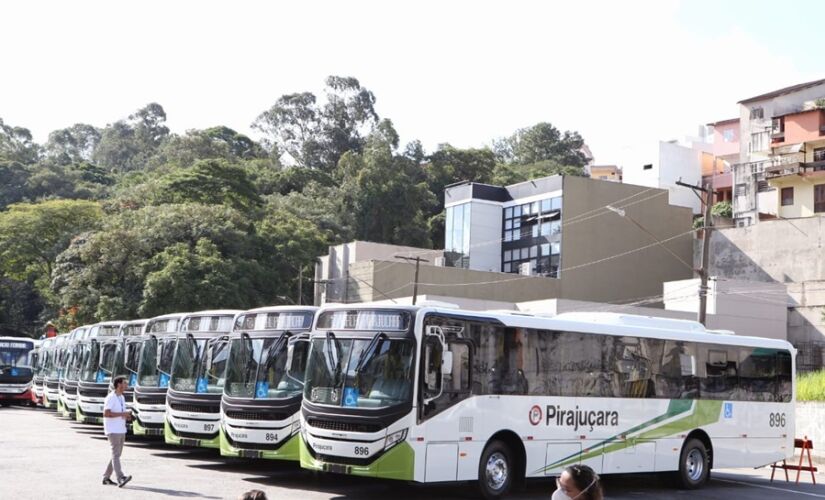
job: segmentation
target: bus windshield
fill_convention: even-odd
[[[171,367],[177,339],[173,337],[158,339],[155,336],[145,340],[140,351],[140,358],[137,377],[138,381],[138,385],[145,387],[158,387],[163,388],[168,387],[170,377]]]
[[[412,394],[414,343],[411,339],[390,339],[385,336],[362,339],[336,338],[333,332],[328,332],[327,336],[314,338],[307,366],[304,396],[309,402],[337,406],[375,408],[397,405],[411,400]]]
[[[64,374],[66,379],[74,381],[78,380],[82,367],[88,362],[90,353],[91,346],[88,343],[83,345],[77,345],[73,347],[71,352],[67,352],[66,357]]]
[[[29,354],[33,347],[31,343],[26,342],[6,341],[0,341],[0,377],[6,378],[7,377],[31,377],[33,373]]]
[[[101,345],[96,341],[91,341],[91,342],[82,346],[80,369],[80,379],[84,382],[97,382],[100,362],[100,355]],[[74,379],[78,376],[73,377],[67,374],[67,378]]]
[[[171,387],[175,390],[185,392],[221,394],[223,390],[225,370],[228,358],[229,343],[225,338],[195,339],[191,337],[187,337],[180,340],[172,371]]]
[[[284,399],[299,396],[304,389],[304,373],[309,345],[306,340],[290,341],[280,341],[280,337],[256,338],[242,337],[231,340],[229,363],[227,369],[224,391],[227,396],[260,399]]]
[[[123,363],[118,363],[118,354],[122,352],[118,347],[119,342],[107,342],[100,347],[100,369],[98,375],[98,383],[105,382],[109,382],[115,374],[115,370],[120,370]]]
[[[192,393],[196,392],[196,380],[198,375],[200,360],[205,350],[208,339],[195,339],[192,337],[189,336],[181,338],[177,345],[171,373],[171,385],[172,389],[183,392],[188,392]]]

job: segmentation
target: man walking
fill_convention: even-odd
[[[104,432],[110,444],[112,455],[104,473],[102,485],[117,485],[122,488],[133,477],[124,475],[121,468],[120,458],[125,441],[126,431],[126,421],[131,419],[131,413],[126,407],[123,393],[127,387],[126,377],[118,376],[113,380],[114,390],[105,398],[104,407]],[[111,480],[113,469],[117,477],[117,483]]]

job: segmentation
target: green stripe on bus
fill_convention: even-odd
[[[665,437],[680,432],[703,426],[717,421],[721,412],[722,401],[696,401],[695,407],[692,400],[671,400],[666,412],[659,416],[611,437],[579,452],[561,459],[534,472],[533,474],[540,474],[550,469],[566,466],[604,454],[615,452],[634,445],[640,441],[645,441]],[[693,405],[693,412],[685,417],[644,432],[628,440],[627,435],[649,427],[690,410]],[[615,443],[623,434],[626,438]]]

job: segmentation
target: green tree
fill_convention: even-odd
[[[175,170],[159,179],[156,183],[151,202],[155,204],[193,202],[207,204],[226,205],[236,209],[248,212],[262,203],[253,184],[243,168],[228,163],[224,160],[199,160],[190,168]]]
[[[159,163],[170,163],[184,167],[190,166],[199,160],[212,159],[222,159],[232,162],[264,158],[268,155],[266,151],[256,142],[245,135],[223,125],[202,130],[188,130],[184,136],[172,135],[163,145],[154,162]]]
[[[36,328],[40,324],[39,317],[45,305],[41,296],[30,283],[18,281],[0,276],[0,336],[7,335],[24,335],[33,336]]]
[[[511,163],[498,163],[495,168],[492,183],[496,185],[508,185],[527,181],[533,179],[554,175],[585,176],[584,168],[572,166],[562,165],[552,160],[545,160],[538,162],[524,165]]]
[[[24,165],[16,161],[4,160],[0,159],[0,210],[4,210],[8,205],[19,202],[24,200],[26,192],[26,184],[30,174]]]
[[[51,132],[44,147],[44,154],[46,158],[58,164],[63,165],[74,163],[91,162],[95,150],[101,138],[101,131],[92,125],[79,123],[69,127]]]
[[[546,122],[541,122],[531,127],[519,129],[511,136],[495,142],[494,149],[500,162],[522,165],[533,164],[549,160],[561,165],[584,168],[589,158],[581,151],[585,143],[578,133],[569,131],[561,132],[551,124]]]
[[[394,154],[394,147],[397,143],[397,135],[390,134],[391,124],[386,120],[368,140],[363,154],[348,152],[341,159],[338,170],[338,177],[343,179],[342,192],[348,211],[354,218],[357,229],[356,235],[359,239],[387,243],[427,247],[431,245],[427,225],[427,216],[435,210],[436,199],[424,181],[417,180],[420,176],[420,166],[405,156]]]
[[[341,156],[348,151],[362,151],[365,136],[379,120],[374,108],[375,98],[372,92],[362,87],[356,78],[331,76],[326,79],[326,103],[320,106],[314,94],[307,92],[284,95],[268,110],[262,113],[251,126],[265,134],[265,141],[274,156],[286,155],[288,162],[304,167],[320,169],[329,172],[335,169]]]
[[[31,132],[26,128],[8,125],[0,117],[0,160],[8,160],[26,164],[34,163],[39,158],[39,147],[33,140]]]
[[[156,103],[150,103],[129,116],[127,120],[121,120],[104,128],[101,134],[100,140],[94,152],[93,157],[94,162],[113,172],[126,172],[145,168],[150,158],[155,155],[163,143],[169,137],[169,129],[165,126],[166,114],[162,107]]]
[[[102,213],[99,203],[77,200],[53,200],[34,204],[21,203],[12,205],[4,212],[0,213],[0,270],[14,280],[32,282],[42,294],[47,295],[51,273],[57,256],[68,247],[71,240],[74,236],[97,226],[101,222]]]
[[[182,310],[196,310],[222,308],[247,308],[254,304],[253,280],[239,269],[240,263],[224,257],[216,245],[206,238],[201,238],[192,246],[186,243],[176,243],[169,246],[151,259],[148,265],[152,270],[147,274],[141,303],[139,309],[141,314],[146,317]]]
[[[493,151],[488,148],[474,149],[459,149],[447,144],[441,144],[438,149],[427,158],[426,170],[427,183],[430,189],[437,197],[439,211],[444,205],[444,189],[447,185],[462,181],[469,181],[483,183],[490,183],[493,177],[493,173],[496,166],[496,159]]]

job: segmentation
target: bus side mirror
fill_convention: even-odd
[[[441,366],[441,372],[442,376],[449,376],[452,374],[453,360],[453,353],[450,351],[445,349],[442,353]]]

